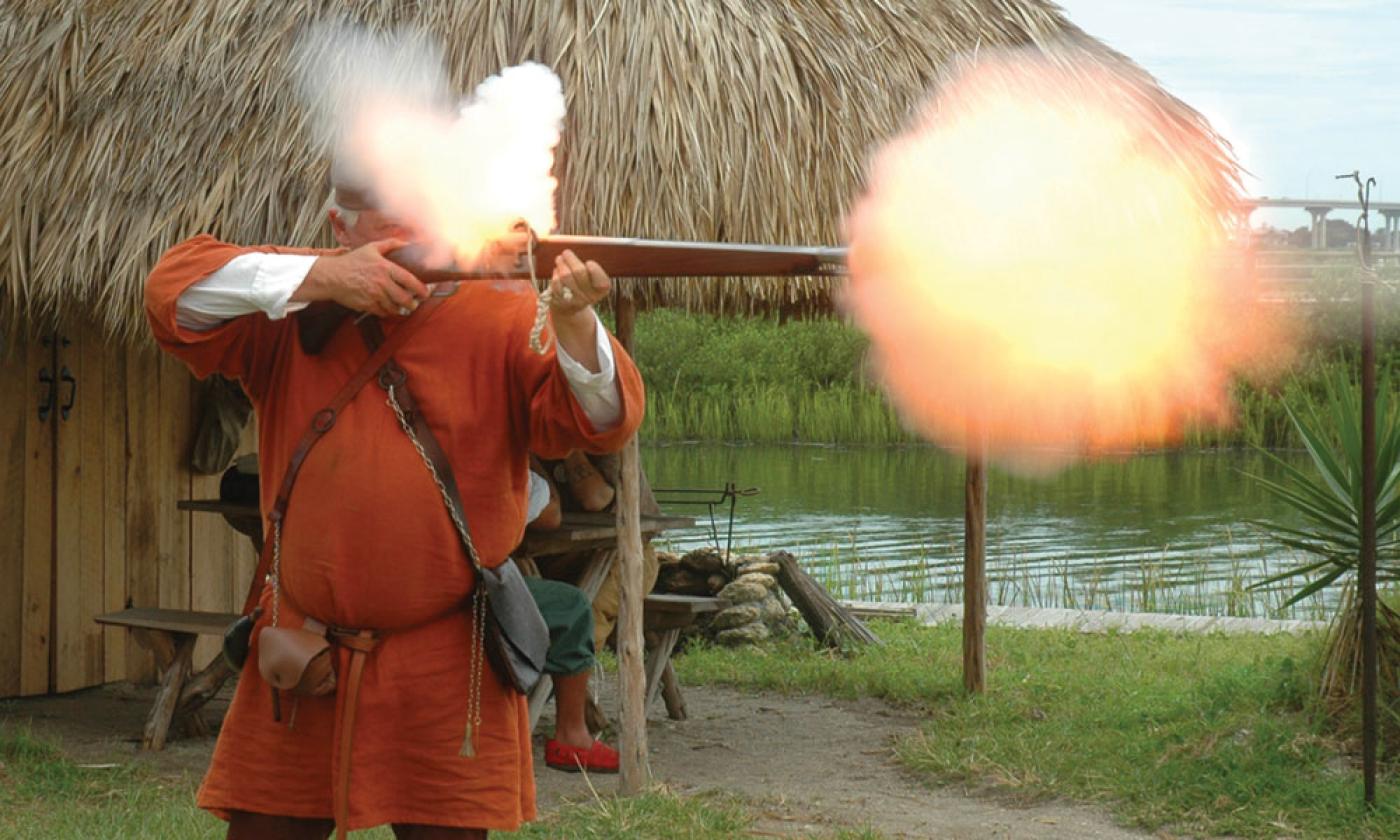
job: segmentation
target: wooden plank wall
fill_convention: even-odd
[[[217,497],[218,477],[194,476],[186,464],[199,413],[199,387],[183,366],[149,348],[113,347],[94,327],[69,328],[70,346],[60,349],[59,369],[66,365],[79,382],[70,418],[41,424],[37,416],[39,367],[52,366],[52,358],[38,340],[14,343],[0,352],[0,407],[23,406],[23,411],[0,411],[0,635],[0,697],[72,690],[115,680],[149,680],[155,675],[151,658],[124,630],[96,626],[92,616],[131,605],[232,612],[238,609],[256,561],[249,541],[215,515],[185,513],[175,507],[180,499]],[[197,666],[217,652],[217,639],[209,638],[197,648]],[[250,430],[240,451],[253,451],[256,436]],[[60,385],[60,399],[68,397],[69,387]]]
[[[23,494],[22,576],[20,690],[23,695],[47,692],[51,685],[51,655],[53,566],[52,561],[53,515],[53,424],[39,421],[38,412],[40,387],[36,384],[41,372],[55,376],[49,352],[38,343],[29,343],[22,385],[32,395],[23,411],[25,427],[25,467]]]
[[[30,412],[36,410],[37,396],[29,378],[29,349],[27,341],[15,340],[10,333],[0,333],[0,697],[21,694],[25,643],[28,638],[24,628],[24,588],[26,520],[30,450],[28,436]]]

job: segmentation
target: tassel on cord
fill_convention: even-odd
[[[538,296],[536,315],[530,334],[530,347],[537,354],[544,355],[548,347],[542,340],[542,336],[548,316],[549,307],[553,297],[553,289],[546,289]]]
[[[473,758],[477,755],[476,746],[476,738],[481,722],[481,687],[485,654],[486,611],[487,607],[479,580],[473,598],[473,636],[472,649],[469,658],[469,691],[467,715],[464,737],[459,753],[462,757]]]
[[[539,355],[544,355],[548,347],[542,338],[548,316],[549,308],[554,296],[552,288],[547,287],[539,294],[535,318],[530,334],[530,348]],[[538,289],[539,285],[536,272],[533,248],[535,239],[532,233],[527,238],[527,256],[530,267],[532,287]],[[567,287],[561,287],[561,297],[565,302],[572,301],[572,291]]]

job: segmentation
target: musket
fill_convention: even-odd
[[[612,276],[634,278],[695,277],[845,276],[846,272],[846,248],[744,244],[564,235],[533,237],[523,234],[495,244],[489,266],[469,269],[431,267],[424,262],[428,252],[414,245],[388,253],[386,258],[410,271],[427,285],[485,279],[550,277],[555,257],[569,249],[582,261],[594,260]],[[351,311],[333,303],[316,303],[297,315],[302,347],[307,353],[318,353]]]

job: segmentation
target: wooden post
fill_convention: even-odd
[[[861,621],[839,603],[815,580],[802,569],[794,556],[784,550],[769,555],[767,559],[778,566],[777,581],[800,612],[819,644],[835,650],[850,651],[868,644],[881,644],[877,636]]]
[[[963,673],[965,690],[970,693],[982,693],[985,689],[986,671],[985,636],[987,589],[985,565],[986,481],[985,448],[970,436],[965,475],[965,548],[963,638]]]
[[[616,632],[619,664],[620,746],[620,793],[625,796],[638,793],[650,784],[646,734],[646,678],[644,664],[643,615],[645,594],[642,590],[643,550],[640,527],[640,470],[637,438],[633,435],[620,453],[618,494],[616,503],[620,578],[620,606]],[[620,293],[617,298],[617,337],[625,350],[632,353],[635,321],[635,303],[630,295]]]

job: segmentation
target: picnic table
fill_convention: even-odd
[[[220,635],[239,616],[230,614],[142,607],[97,616],[97,622],[130,628],[140,644],[155,653],[160,687],[144,728],[143,747],[154,750],[162,750],[174,723],[180,723],[199,735],[209,731],[197,712],[214,695],[233,672],[220,655],[196,674],[191,657],[199,635]],[[584,551],[593,551],[576,585],[593,601],[618,559],[616,519],[612,513],[566,513],[559,529],[529,530],[514,556],[525,573],[538,575],[538,558]],[[669,660],[681,630],[700,616],[727,606],[721,599],[655,594],[649,594],[644,601],[643,628],[656,634],[657,641],[646,654],[647,705],[663,695],[669,715],[677,720],[685,717],[684,701]],[[209,499],[179,501],[179,510],[222,515],[233,528],[248,537],[257,553],[262,551],[262,515],[257,505]],[[640,522],[644,541],[670,529],[694,526],[693,518],[644,514]],[[537,722],[553,687],[546,676],[530,695],[531,727]]]

